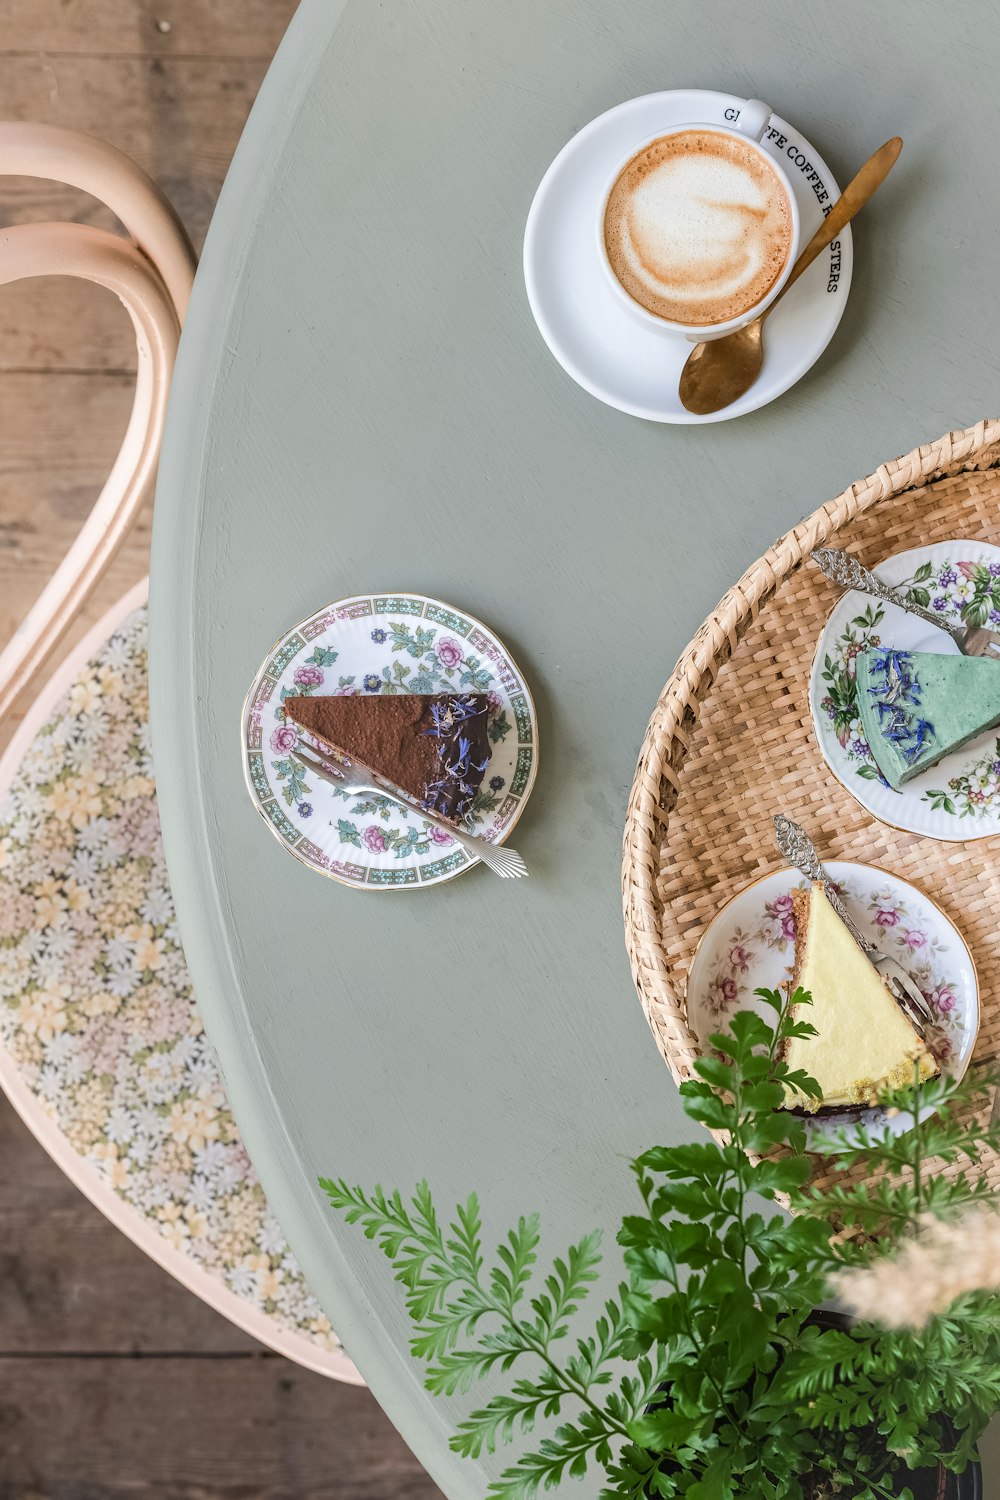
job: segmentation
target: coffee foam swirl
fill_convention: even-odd
[[[766,295],[783,270],[791,249],[792,217],[785,186],[762,152],[752,143],[716,131],[690,130],[663,137],[644,148],[623,168],[610,193],[605,212],[604,235],[610,266],[627,292],[648,311],[675,322],[695,327],[724,322],[749,310]]]

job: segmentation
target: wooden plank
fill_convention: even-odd
[[[57,1500],[135,1500],[135,1496],[154,1495],[160,1500],[341,1500],[433,1500],[439,1493],[367,1391],[331,1382],[276,1357],[228,1359],[0,1359],[0,1494],[7,1497],[45,1496]]]
[[[49,370],[122,372],[132,368],[134,357],[128,317],[99,289],[53,278],[4,289],[0,299],[0,367],[9,372],[0,389],[0,477],[6,482],[0,528],[0,638],[7,638],[65,551],[88,510],[114,456],[131,401],[132,377],[120,375],[93,390],[73,375],[68,386],[41,387],[17,378],[12,372]],[[225,171],[264,69],[265,59],[215,62],[135,57],[20,58],[0,55],[0,83],[8,115],[92,130],[99,121],[101,132],[135,156],[173,196],[197,245],[201,243]],[[3,180],[0,215],[7,223],[66,218],[112,227],[113,217],[86,195],[53,184],[15,177]],[[82,615],[76,637],[145,570],[149,530],[148,516],[136,529],[103,586]],[[18,720],[15,714],[0,729],[0,746],[6,743]],[[232,21],[236,7],[218,7]]]
[[[53,1162],[0,1095],[0,1158],[4,1165],[0,1180],[0,1354],[65,1354],[85,1351],[89,1354],[170,1353],[257,1354],[261,1346],[177,1282],[136,1247],[87,1200]]]
[[[0,55],[0,81],[7,117],[39,120],[100,133],[139,160],[173,199],[196,246],[200,249],[221,183],[266,65],[266,57],[218,62],[184,59],[149,59],[121,57],[17,58]],[[105,292],[68,280],[49,278],[0,289],[0,369],[132,369],[135,351],[128,317]],[[0,179],[0,223],[70,220],[114,229],[113,216],[89,196],[57,184],[17,177]],[[235,7],[218,7],[232,22]],[[115,110],[106,117],[105,102],[114,98]]]
[[[0,55],[0,88],[6,117],[49,122],[97,133],[133,156],[164,189],[195,236],[203,235],[228,163],[265,69],[265,58],[201,59],[167,59],[126,56],[117,57]],[[33,216],[39,193],[38,183],[15,178],[4,184],[4,201],[11,218]],[[58,190],[49,189],[49,201],[57,218],[60,201]]]
[[[240,5],[212,0],[113,0],[5,0],[2,39],[4,52],[86,55],[125,55],[271,58],[296,7],[295,0],[243,0]]]
[[[0,484],[4,496],[0,527],[0,637],[7,638],[62,556],[88,513],[112,465],[131,410],[134,382],[130,375],[51,375],[5,374],[0,385],[3,416],[0,425]]]
[[[43,500],[52,513],[79,519],[88,511],[86,492],[95,475],[107,472],[123,433],[134,396],[134,379],[131,374],[90,374],[18,372],[5,374],[0,389],[0,481],[3,485],[4,513],[7,518]]]
[[[0,376],[0,624],[0,641],[7,640],[60,561],[91,507],[113,461],[128,418],[134,385],[131,375],[11,374]],[[147,506],[100,588],[86,608],[70,640],[78,638],[146,570],[152,506]],[[21,715],[13,714],[0,728],[0,748],[7,743]]]
[[[4,1102],[0,1103],[0,1495],[93,1499],[153,1492],[167,1500],[318,1495],[429,1500],[437,1493],[367,1393],[325,1381],[269,1354],[155,1266],[76,1191]],[[7,116],[43,119],[102,133],[135,155],[172,194],[200,246],[223,175],[266,62],[295,6],[290,0],[79,0],[10,0],[5,8],[0,75]],[[0,307],[0,638],[11,631],[78,530],[113,458],[131,404],[133,345],[126,317],[104,293],[73,282],[52,280],[3,289]],[[111,217],[85,196],[52,184],[6,178],[0,182],[0,222],[71,218],[112,227]],[[149,534],[147,514],[79,623],[77,636],[145,570]],[[194,57],[240,59],[212,67],[190,63]],[[17,723],[14,716],[0,728],[0,748]],[[166,33],[154,25],[162,10],[173,25]]]
[[[0,288],[0,373],[14,371],[131,371],[136,364],[135,344],[129,317],[117,299],[92,283],[70,278],[41,278]],[[6,427],[17,416],[1,383],[0,400],[3,404],[0,427]]]

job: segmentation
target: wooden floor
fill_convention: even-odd
[[[427,1500],[438,1494],[367,1392],[327,1381],[266,1352],[174,1282],[105,1221],[59,1172],[0,1096],[0,1500],[102,1500],[151,1494],[171,1500],[278,1500],[307,1495],[342,1500]],[[3,117],[60,123],[100,135],[133,154],[171,196],[200,248],[233,149],[270,58],[295,7],[292,0],[0,0],[0,92]],[[70,543],[110,466],[130,409],[134,362],[127,316],[107,294],[66,281],[38,281],[0,290],[0,641],[7,638]],[[111,220],[86,196],[28,180],[0,178],[0,224],[65,217],[110,226]],[[86,615],[89,624],[146,570],[150,522],[143,519]],[[1,749],[17,717],[0,728]]]

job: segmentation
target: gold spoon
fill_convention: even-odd
[[[683,406],[693,414],[704,415],[718,411],[740,398],[757,380],[763,361],[762,328],[764,321],[788,290],[815,259],[838,235],[871,197],[890,171],[902,148],[902,139],[898,136],[890,139],[873,154],[848,185],[795,263],[786,283],[774,301],[753,321],[721,338],[698,343],[688,358],[680,376],[679,393]]]

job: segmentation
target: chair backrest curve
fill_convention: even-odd
[[[119,218],[137,247],[157,268],[176,310],[179,324],[184,324],[196,263],[194,250],[178,214],[151,177],[125,153],[96,137],[53,125],[0,121],[0,170],[6,175],[21,175],[65,183],[86,192],[103,202]]]
[[[95,196],[112,209],[132,236],[130,240],[82,225],[56,223],[19,226],[0,232],[0,285],[34,276],[79,275],[113,291],[129,312],[139,355],[136,388],[130,419],[115,463],[88,519],[45,589],[0,655],[0,715],[5,714],[51,654],[120,547],[154,480],[180,324],[188,304],[195,264],[193,249],[174,211],[149,177],[123,153],[93,138],[56,127],[0,122],[0,166],[4,173],[35,176],[71,184]]]

